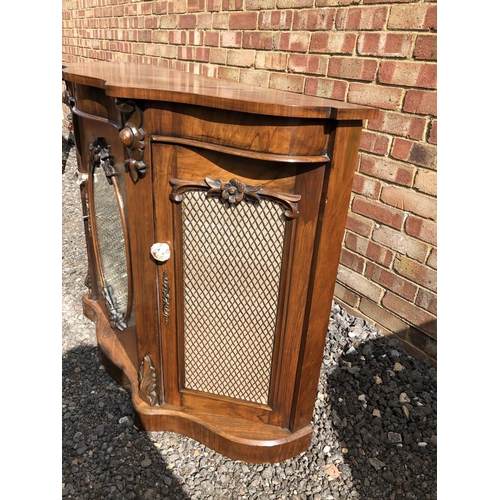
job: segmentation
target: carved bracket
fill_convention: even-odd
[[[203,180],[182,180],[174,178],[170,179],[170,183],[173,187],[170,195],[171,200],[177,202],[182,201],[184,192],[191,190],[207,190],[207,197],[219,197],[223,203],[227,203],[231,205],[236,205],[244,200],[249,202],[260,203],[261,199],[268,199],[279,203],[285,207],[285,216],[291,219],[297,218],[299,214],[297,202],[301,199],[301,195],[296,195],[288,194],[262,188],[262,185],[248,185],[235,178],[227,181],[217,180],[208,177]]]
[[[152,363],[150,356],[146,354],[141,364],[139,372],[139,397],[151,406],[158,406],[158,400],[156,379],[157,379],[156,371]]]
[[[90,153],[90,171],[92,172],[94,168],[101,166],[103,169],[108,180],[109,184],[113,184],[111,178],[117,173],[114,167],[114,163],[113,158],[110,154],[110,151],[106,143],[103,138],[97,138],[94,142],[90,143],[89,147]]]
[[[136,104],[130,101],[123,102],[117,99],[116,104],[117,108],[125,115],[130,115],[124,126],[119,133],[120,140],[126,146],[129,158],[125,160],[125,170],[129,172],[134,183],[145,176],[146,172],[146,166],[143,161],[145,144],[145,133],[142,128],[143,120],[143,112]]]
[[[75,99],[72,97],[71,96],[68,90],[64,90],[62,94],[62,102],[68,106],[71,110],[75,105]]]

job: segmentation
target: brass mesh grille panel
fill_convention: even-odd
[[[128,283],[125,244],[121,218],[113,185],[110,185],[102,168],[96,168],[93,178],[95,220],[98,236],[99,254],[104,286],[109,294],[117,314],[122,318],[125,314],[127,309],[128,295]]]
[[[246,202],[228,206],[200,191],[189,191],[184,194],[182,204],[183,237],[185,377],[185,388],[266,404],[268,399],[273,347],[277,316],[279,287],[285,229],[284,209],[275,202],[263,200],[257,205]]]

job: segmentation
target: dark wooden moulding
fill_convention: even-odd
[[[357,158],[363,120],[377,117],[377,110],[336,101],[249,86],[151,66],[114,63],[92,62],[64,65],[63,76],[67,89],[62,97],[72,110],[89,265],[89,293],[83,297],[84,313],[95,322],[98,346],[108,372],[130,392],[137,424],[146,430],[171,431],[184,434],[231,458],[256,463],[283,461],[308,449],[313,429],[311,424],[337,270]],[[265,404],[187,388],[184,383],[183,268],[180,200],[188,190],[198,190],[227,202],[256,203],[265,199],[281,205],[286,220],[268,399]],[[126,314],[118,317],[105,301],[92,202],[92,165],[99,161],[118,194],[127,259],[129,304]],[[154,242],[168,242],[173,257],[162,263],[149,254]]]

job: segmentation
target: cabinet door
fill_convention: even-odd
[[[133,323],[129,241],[127,228],[126,205],[126,187],[123,148],[118,135],[118,124],[74,110],[73,116],[79,155],[79,164],[80,174],[86,176],[81,185],[83,207],[89,258],[89,273],[93,299],[101,302],[112,326],[120,330],[124,330]]]
[[[307,300],[307,289],[311,266],[324,166],[270,161],[178,144],[173,141],[153,144],[153,190],[155,213],[155,241],[169,244],[171,258],[157,264],[161,312],[161,342],[165,399],[168,403],[224,415],[235,415],[284,427],[288,426]]]

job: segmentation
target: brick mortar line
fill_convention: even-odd
[[[433,249],[437,249],[437,247],[431,243],[408,234],[404,228],[404,222],[402,228],[398,230],[386,224],[374,220],[375,226],[371,231],[369,236],[365,236],[355,232],[354,230],[346,229],[346,233],[351,233],[357,237],[387,249],[397,255],[407,256],[405,257],[416,262],[423,266],[435,271],[437,270],[427,263]],[[424,244],[429,248],[422,263],[420,262],[381,243],[373,240],[373,231],[381,227],[386,227],[395,232],[399,232],[409,240],[419,242]],[[385,269],[391,271],[407,281],[416,285],[430,292],[434,293],[436,292],[422,285],[415,283],[409,279],[397,273],[397,271],[393,268],[394,262],[393,260],[389,266],[385,266],[378,264]],[[376,263],[378,262],[346,246],[344,237],[343,248],[359,256],[367,259],[372,262]],[[370,220],[373,220],[368,217],[351,210],[351,213],[355,214]]]
[[[416,325],[411,324],[408,320],[387,308],[382,303],[383,299],[386,297],[387,293],[391,293],[411,305],[435,318],[438,316],[423,308],[403,297],[393,290],[386,290],[383,286],[367,277],[363,275],[363,278],[380,287],[384,288],[384,291],[379,301],[375,302],[374,300],[370,299],[372,302],[388,313],[397,318],[404,323],[412,327],[417,329],[422,333],[434,340],[434,337],[427,332],[423,331]],[[340,284],[345,288],[360,298],[364,297],[361,292],[353,288],[339,279],[337,277],[336,282]],[[417,297],[420,289],[428,291],[434,294],[436,293],[423,287],[416,285],[417,289],[415,293],[415,301]]]

